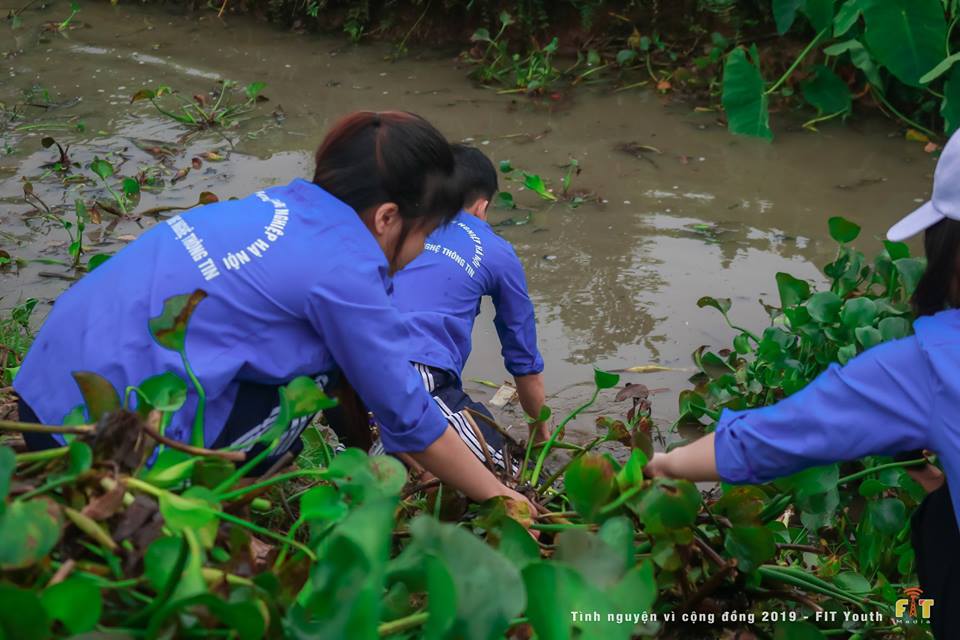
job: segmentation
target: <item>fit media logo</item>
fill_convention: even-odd
[[[931,615],[931,610],[934,605],[934,600],[920,597],[924,591],[918,587],[912,587],[903,590],[903,595],[907,597],[896,600],[895,605],[895,617],[900,619],[908,617],[914,620],[929,620]]]

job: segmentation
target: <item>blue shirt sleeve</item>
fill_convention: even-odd
[[[543,372],[544,364],[537,346],[536,324],[533,304],[530,299],[522,265],[512,249],[508,245],[506,258],[497,276],[491,295],[496,311],[494,322],[502,347],[502,354],[506,368],[512,376],[521,376]]]
[[[381,424],[380,437],[387,452],[417,452],[425,449],[443,434],[447,426],[446,420],[423,386],[422,380],[410,362],[405,347],[409,335],[399,313],[391,303],[377,265],[370,263],[359,263],[343,269],[313,286],[306,304],[306,315],[320,335],[344,375]]]
[[[774,405],[754,410],[723,412],[715,432],[715,456],[719,475],[725,482],[759,484],[811,467],[873,455],[890,455],[904,451],[931,447],[929,423],[933,397],[932,377],[927,359],[915,336],[875,346],[842,366],[833,364],[805,388]]]

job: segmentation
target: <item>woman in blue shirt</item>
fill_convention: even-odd
[[[917,313],[913,336],[873,347],[841,367],[835,364],[800,391],[774,405],[747,411],[724,411],[714,432],[669,453],[655,455],[646,470],[649,475],[685,478],[700,481],[721,479],[730,483],[760,484],[810,467],[873,455],[892,455],[924,448],[937,453],[947,480],[933,466],[912,473],[930,493],[911,523],[918,571],[923,597],[933,599],[932,626],[937,639],[960,639],[960,531],[956,515],[960,513],[960,341],[960,134],[947,143],[936,168],[932,200],[890,228],[887,238],[898,242],[924,230],[928,266],[912,299]]]
[[[13,385],[20,398],[21,419],[56,424],[83,401],[71,372],[92,371],[107,378],[119,392],[165,370],[187,378],[178,355],[156,344],[148,331],[148,320],[160,313],[166,298],[200,289],[208,294],[192,315],[186,340],[186,354],[206,393],[204,444],[211,448],[245,443],[256,452],[255,440],[277,417],[278,387],[298,376],[309,375],[329,389],[343,376],[382,423],[381,437],[388,452],[407,453],[431,472],[477,501],[504,494],[519,499],[520,495],[504,486],[469,452],[424,389],[406,351],[407,327],[389,300],[391,275],[421,252],[427,235],[458,212],[462,197],[452,178],[454,162],[448,141],[421,117],[401,112],[357,112],[337,122],[317,151],[314,181],[297,180],[241,199],[200,207],[159,223],[59,297],[24,361]],[[187,403],[167,428],[168,436],[187,441],[198,400],[192,389]],[[273,458],[299,446],[299,434],[308,421],[302,419],[283,439]]]

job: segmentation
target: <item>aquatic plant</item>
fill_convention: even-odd
[[[242,88],[243,100],[236,100],[233,95],[237,86],[237,82],[226,80],[212,93],[213,98],[203,94],[198,94],[189,99],[164,84],[155,89],[145,88],[135,93],[131,98],[131,103],[143,100],[149,101],[160,114],[196,131],[212,128],[228,128],[233,126],[252,111],[257,102],[265,99],[261,94],[266,85],[262,82],[252,82]]]

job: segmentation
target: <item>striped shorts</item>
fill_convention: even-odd
[[[493,419],[492,415],[482,403],[474,401],[463,391],[460,379],[450,372],[418,363],[413,363],[422,378],[425,387],[446,417],[449,424],[465,443],[470,451],[480,460],[486,464],[486,458],[483,453],[482,444],[465,415],[468,408]],[[474,422],[482,434],[492,461],[502,470],[505,466],[505,460],[503,450],[505,440],[501,433],[481,419],[474,418]],[[370,450],[370,455],[381,455],[385,452],[379,439]],[[515,471],[518,466],[515,460],[511,462]]]

